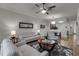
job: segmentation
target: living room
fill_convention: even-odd
[[[77,45],[78,44],[78,41],[77,40],[75,40],[76,39],[75,34],[76,34],[76,26],[78,26],[78,14],[77,13],[79,12],[77,11],[79,7],[79,4],[78,3],[73,4],[73,3],[66,3],[65,5],[64,3],[2,3],[2,4],[0,4],[0,46],[2,44],[2,46],[4,46],[4,48],[7,48],[7,52],[5,52],[5,49],[3,49],[1,48],[4,52],[1,52],[2,56],[10,56],[10,54],[11,54],[11,56],[15,56],[15,55],[18,55],[16,54],[14,55],[14,54],[12,54],[10,53],[11,51],[9,52],[9,49],[12,49],[12,51],[14,51],[15,53],[16,49],[13,48],[12,46],[14,45],[10,42],[7,43],[7,40],[6,39],[8,39],[11,40],[18,47],[18,50],[20,50],[20,53],[22,56],[40,56],[41,55],[41,56],[73,56],[73,55],[77,55],[78,56],[79,55],[79,51],[78,51],[79,48],[76,48]],[[40,43],[42,44],[43,47],[42,48],[40,48],[41,46],[40,46]],[[52,38],[53,39],[53,41],[50,40],[48,40],[50,38],[50,39]],[[52,42],[54,43],[54,42],[57,42],[55,44],[51,44]],[[44,40],[44,42],[42,41],[42,43],[39,41]],[[76,43],[77,43],[77,44],[74,43],[73,42],[77,41]],[[10,44],[12,44],[12,46],[9,46]],[[12,47],[12,48],[7,48],[7,47]],[[54,45],[57,46],[54,48]],[[47,41],[49,44],[47,44]],[[25,52],[25,50],[28,50]],[[64,51],[61,53],[61,51]],[[33,52],[36,52],[36,53],[33,53]],[[54,40],[55,38],[56,40]],[[30,48],[29,46],[31,46]],[[26,49],[25,47],[27,47]],[[44,48],[46,48],[45,50]],[[38,50],[38,51],[35,50]],[[78,29],[77,30],[78,31]],[[55,32],[57,32],[55,33]],[[50,36],[52,36],[50,37]],[[50,48],[50,47],[52,47]],[[56,49],[58,49],[56,50]],[[23,52],[21,53],[21,52]],[[78,27],[77,28],[78,28]],[[52,33],[53,32],[53,33]],[[49,37],[48,37],[49,36]],[[55,37],[54,37],[55,36]],[[46,42],[46,43],[45,42]],[[45,44],[44,43],[45,43]],[[13,48],[13,49],[12,48]],[[39,48],[39,49],[38,48]],[[14,50],[13,50],[14,49]],[[63,50],[62,50],[63,49]],[[76,49],[77,49],[77,50]],[[15,51],[14,51],[15,50]],[[23,50],[24,50],[24,51]],[[32,51],[31,51],[32,50]],[[61,50],[61,51],[60,51]],[[39,52],[38,51],[39,51]],[[56,54],[55,54],[56,53]]]

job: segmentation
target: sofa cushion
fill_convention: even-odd
[[[1,47],[1,55],[4,56],[18,56],[19,54],[17,48],[13,43],[11,43],[13,42],[8,39],[4,39],[2,42]]]
[[[28,42],[32,41],[37,40],[36,38],[40,36],[38,35],[34,36],[32,36],[23,38],[24,41],[25,39],[27,43]]]
[[[18,48],[19,52],[24,56],[37,56],[41,55],[41,53],[37,51],[37,50],[30,46],[26,44],[27,45],[23,45],[19,47]]]
[[[1,56],[44,56],[48,54],[48,52],[44,51],[46,52],[41,53],[32,47],[26,44],[19,47],[17,47],[12,43],[13,42],[7,39],[4,39],[1,45]]]
[[[37,38],[41,35],[36,35],[38,36],[26,37],[28,38],[22,38],[24,39],[19,42],[17,44],[16,42],[16,46],[21,46],[27,43],[27,42],[31,42],[32,41],[37,40]]]

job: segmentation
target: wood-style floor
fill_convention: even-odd
[[[76,39],[75,41],[74,36],[70,36],[69,38],[63,37],[60,39],[60,44],[66,47],[73,49],[73,56],[79,56],[79,47],[76,43]]]

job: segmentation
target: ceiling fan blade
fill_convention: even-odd
[[[56,7],[56,5],[52,5],[54,6],[51,6],[47,8],[49,12],[50,9],[51,11],[51,9]]]
[[[42,11],[38,11],[36,12],[37,14],[41,12]]]
[[[41,7],[37,4],[35,4],[36,7]]]

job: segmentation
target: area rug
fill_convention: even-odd
[[[73,56],[73,50],[69,48],[62,46],[60,46],[60,48],[56,46],[51,52],[51,55],[54,56]]]
[[[51,56],[73,56],[73,50],[69,48],[63,46],[59,44],[58,45],[57,44],[51,52]],[[39,44],[32,44],[34,43],[30,44],[32,43],[28,44],[30,45],[34,48],[38,50],[39,52],[43,52],[44,50],[40,48]]]

